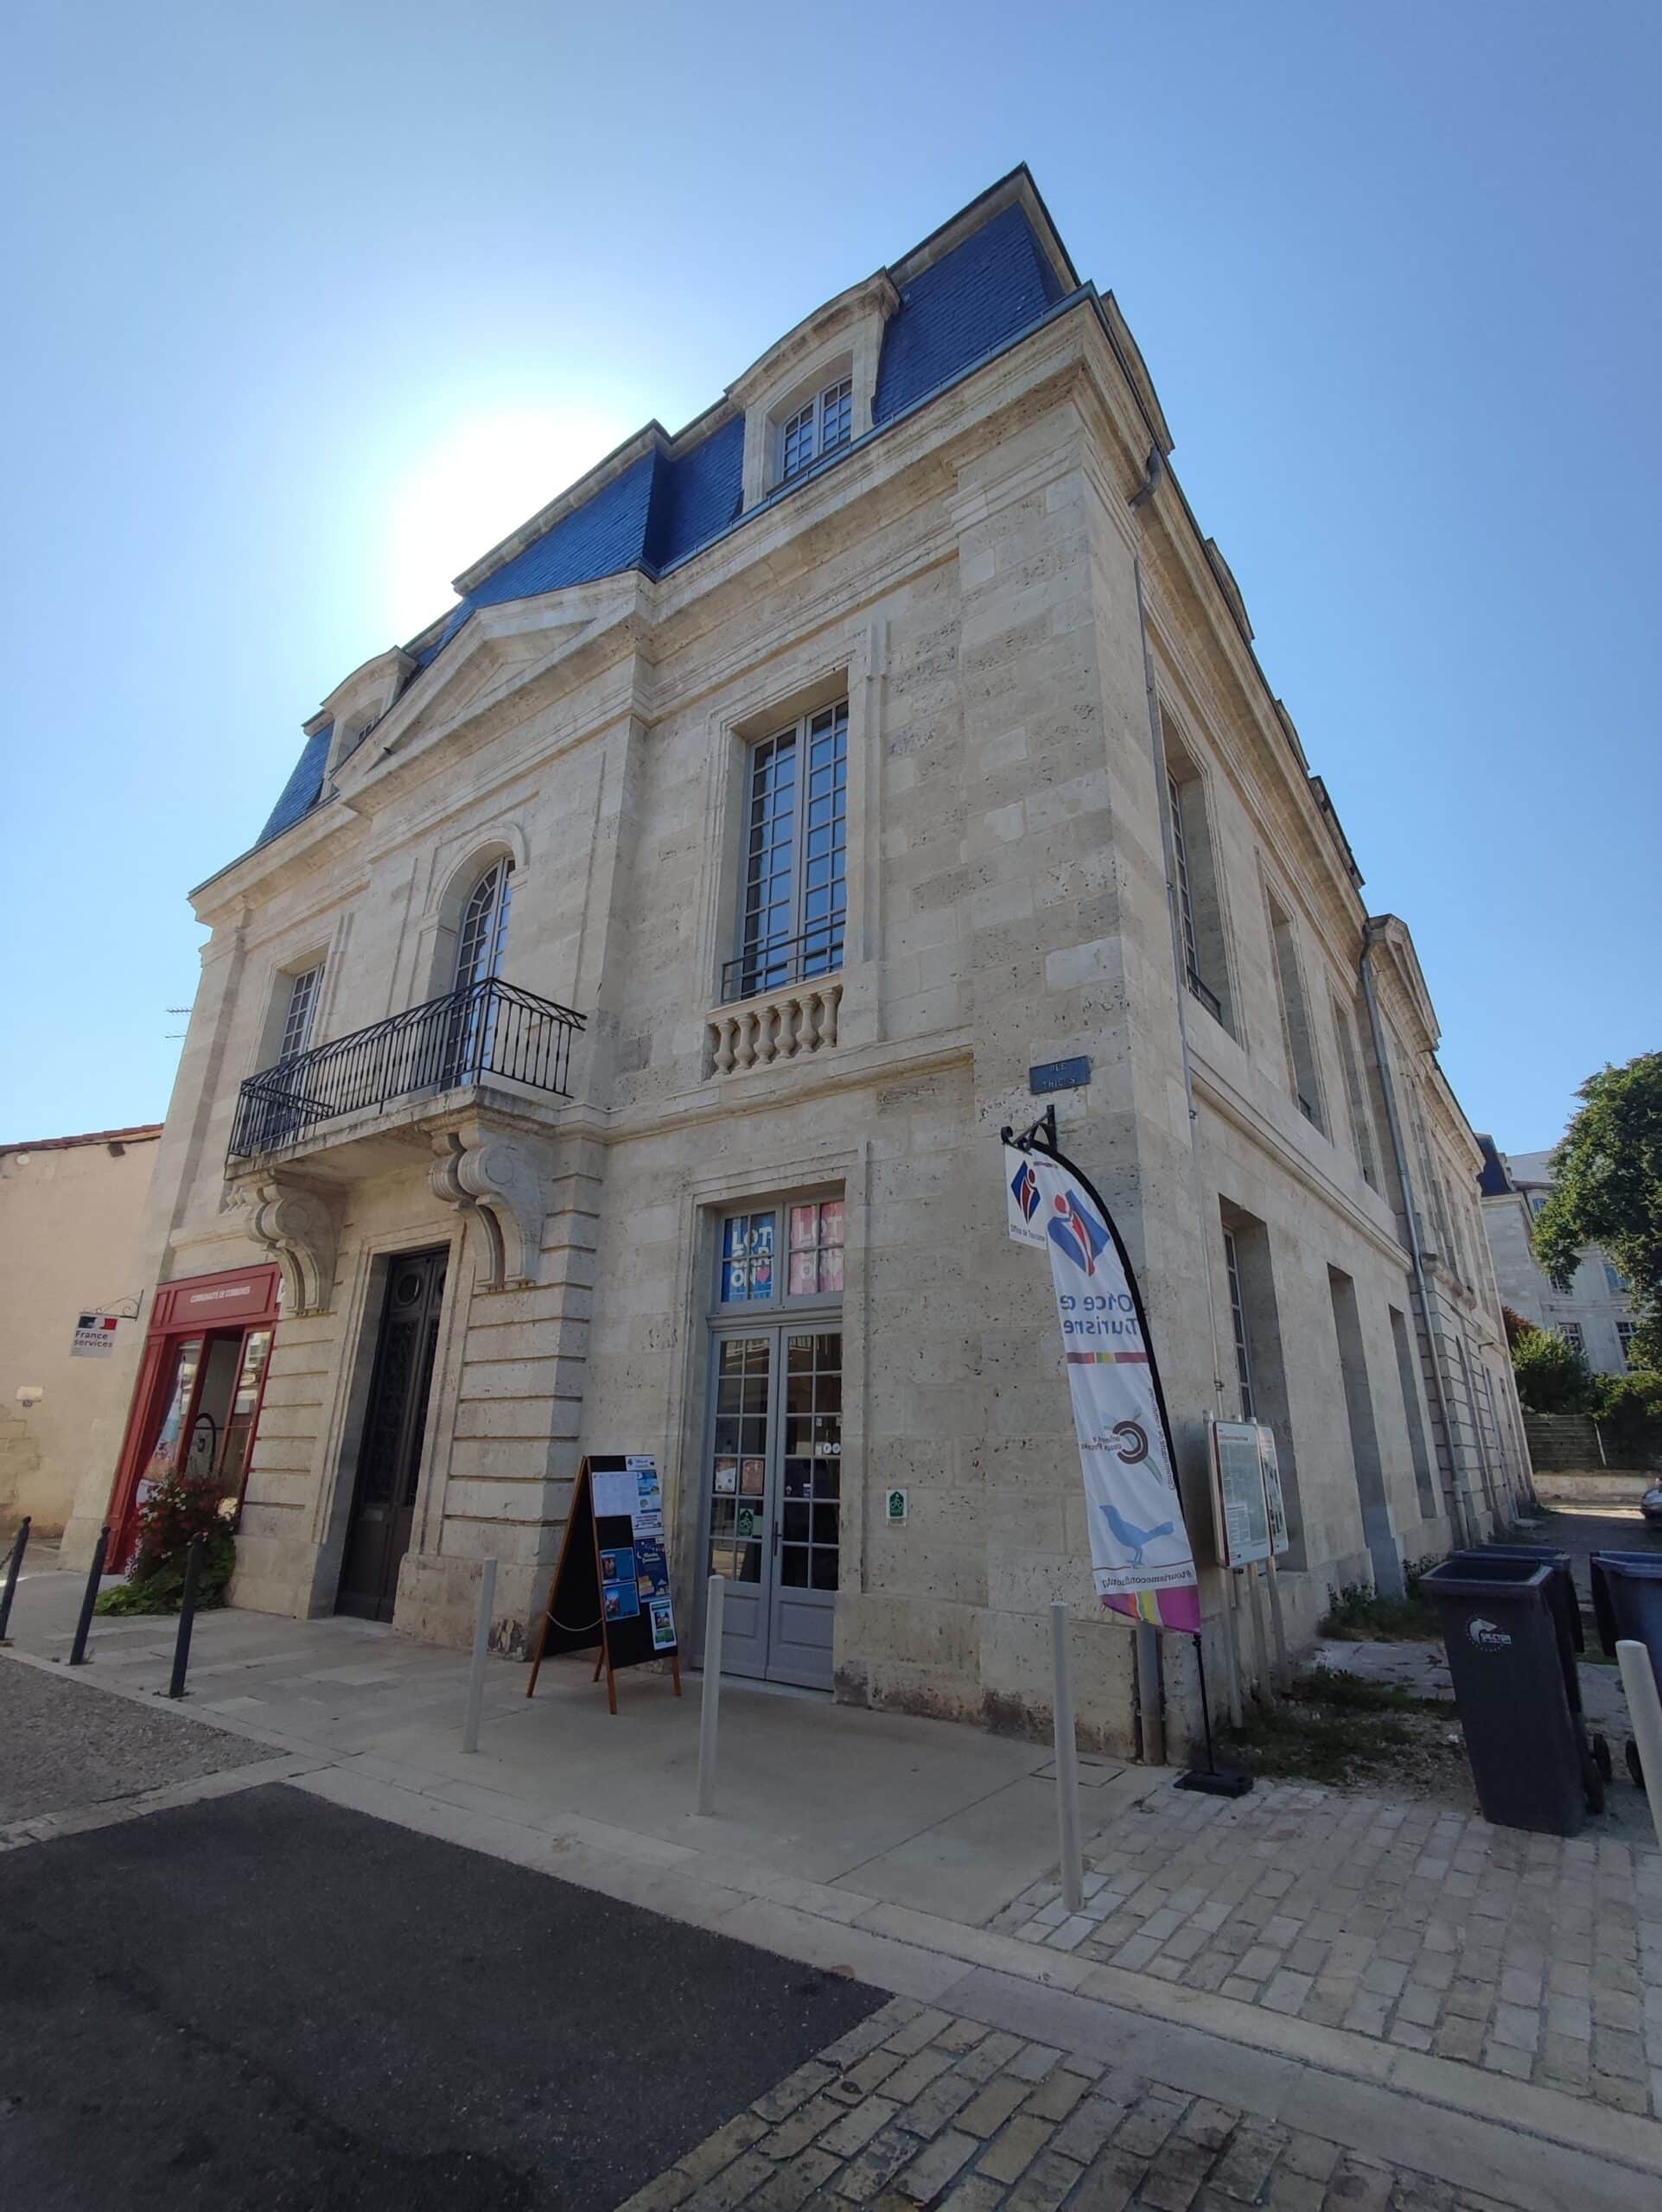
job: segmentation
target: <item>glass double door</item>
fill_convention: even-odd
[[[723,1671],[818,1688],[831,1688],[835,1604],[839,1579],[843,1386],[841,1329],[803,1321],[719,1331],[713,1342],[712,1410],[705,1464],[708,1571],[724,1577]]]

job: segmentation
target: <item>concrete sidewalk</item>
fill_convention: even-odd
[[[678,1702],[667,1680],[640,1669],[621,1678],[616,1719],[580,1658],[547,1667],[531,1701],[522,1665],[492,1662],[480,1755],[460,1751],[467,1660],[344,1618],[300,1622],[228,1611],[199,1619],[187,1715],[250,1738],[298,1785],[335,1802],[1067,2050],[1135,2047],[1143,2069],[1270,2118],[1297,2102],[1307,2126],[1373,2158],[1412,2130],[1417,2166],[1470,2190],[1474,2142],[1507,2178],[1493,2196],[1525,2208],[1641,2202],[1662,2166],[1662,2138],[1646,2063],[1623,2067],[1615,2098],[1576,2078],[1556,2041],[1530,2080],[1487,2054],[1513,2048],[1521,1962],[1493,1922],[1499,1891],[1538,1949],[1539,1989],[1557,1997],[1588,1931],[1579,1911],[1559,1936],[1536,1907],[1581,1884],[1601,1909],[1621,1877],[1622,1927],[1595,1955],[1623,2024],[1590,2013],[1590,2036],[1631,2061],[1658,2006],[1646,1969],[1662,1957],[1662,1859],[1653,1853],[1594,1863],[1573,1844],[1465,1831],[1463,1866],[1445,1868],[1435,1916],[1413,1885],[1432,1880],[1442,1836],[1419,1840],[1420,1808],[1271,1784],[1237,1805],[1173,1796],[1170,1771],[1092,1764],[1083,1794],[1092,1897],[1076,1924],[1052,1904],[1057,1845],[1049,1750],[957,1726],[839,1707],[819,1697],[726,1688],[716,1818],[695,1813],[699,1681]],[[163,1712],[173,1624],[98,1623],[85,1681]],[[76,1578],[39,1572],[21,1588],[12,1625],[22,1663],[60,1675],[80,1595]],[[1474,2051],[1419,2024],[1398,2001],[1446,1936],[1461,1965],[1444,1986],[1471,2004],[1481,1983],[1490,2028]],[[22,1821],[0,1837],[19,1844],[132,1814],[132,1802]],[[155,1797],[169,1803],[244,1782],[223,1773]],[[1474,1845],[1494,1859],[1496,1884],[1465,1883]],[[1372,1848],[1396,1886],[1387,1901],[1366,1871]],[[252,1751],[247,1779],[271,1776]]]
[[[1056,1865],[1054,1772],[1048,1748],[945,1724],[837,1707],[826,1696],[723,1683],[716,1817],[695,1813],[701,1676],[689,1675],[678,1700],[667,1677],[646,1668],[620,1675],[615,1718],[582,1656],[549,1662],[531,1699],[525,1666],[494,1660],[488,1668],[480,1752],[461,1751],[468,1662],[462,1654],[413,1643],[379,1625],[338,1618],[304,1622],[228,1609],[197,1617],[184,1713],[333,1768],[344,1782],[372,1779],[549,1834],[616,1829],[653,1863],[685,1855],[726,1867],[744,1864],[770,1883],[799,1881],[844,1890],[855,1909],[882,1900],[981,1927]],[[89,1645],[91,1681],[151,1699],[168,1685],[176,1624],[167,1619],[96,1619]],[[11,1625],[15,1649],[48,1661],[67,1661],[84,1581],[42,1568],[21,1584]],[[1167,1772],[1087,1759],[1081,1768],[1087,1835],[1170,1777]]]

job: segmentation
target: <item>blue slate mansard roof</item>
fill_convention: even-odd
[[[741,519],[744,421],[735,412],[679,452],[680,441],[655,438],[651,448],[472,587],[443,621],[408,647],[420,677],[477,610],[637,569],[656,578],[722,535]],[[1024,204],[1009,201],[898,287],[899,304],[885,325],[874,402],[874,434],[1041,323],[1076,287],[1073,270],[1059,267],[1036,232]],[[301,820],[322,798],[331,733],[327,726],[312,733],[259,838],[262,846]]]

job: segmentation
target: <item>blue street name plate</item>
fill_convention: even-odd
[[[1030,1090],[1035,1096],[1088,1085],[1092,1067],[1088,1057],[1078,1056],[1031,1067],[1029,1071]]]

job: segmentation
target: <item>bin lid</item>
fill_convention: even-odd
[[[1648,1580],[1662,1580],[1662,1552],[1597,1551],[1590,1554],[1590,1566],[1617,1576]]]
[[[1489,1554],[1458,1554],[1422,1577],[1422,1587],[1437,1597],[1481,1596],[1487,1601],[1514,1595],[1521,1597],[1544,1593],[1557,1569],[1552,1561],[1518,1555],[1508,1548]]]

